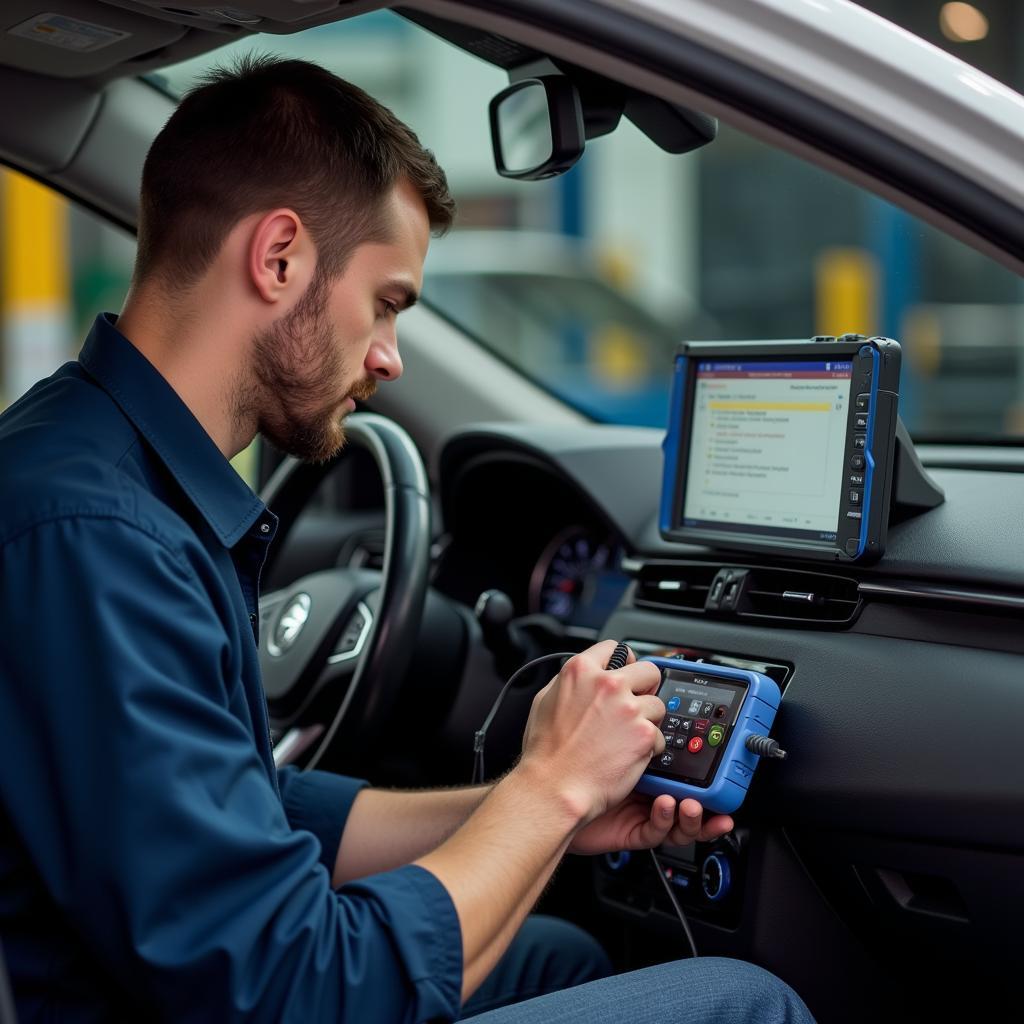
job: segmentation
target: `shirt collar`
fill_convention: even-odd
[[[79,356],[79,362],[108,393],[151,446],[224,545],[230,548],[237,543],[265,509],[264,505],[240,477],[187,406],[161,374],[115,326],[116,316],[102,313],[96,319]]]

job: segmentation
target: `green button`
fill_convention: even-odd
[[[713,725],[709,731],[707,741],[709,746],[714,747],[718,746],[722,741],[724,737],[724,728],[719,725]]]

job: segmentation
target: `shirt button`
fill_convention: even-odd
[[[250,622],[255,625],[257,617],[255,613],[250,613],[249,618]]]
[[[264,534],[268,534],[271,528],[268,523],[263,523],[260,527],[260,532]]]

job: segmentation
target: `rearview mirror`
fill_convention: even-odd
[[[495,96],[488,107],[496,169],[504,177],[523,180],[539,180],[562,173],[574,165],[582,155],[585,143],[583,117],[578,93],[572,82],[563,75],[548,75],[516,82]]]

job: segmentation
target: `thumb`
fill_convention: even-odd
[[[639,849],[653,848],[663,842],[673,827],[675,816],[675,802],[671,796],[662,795],[652,802],[647,820],[637,829],[632,837],[634,848]]]

